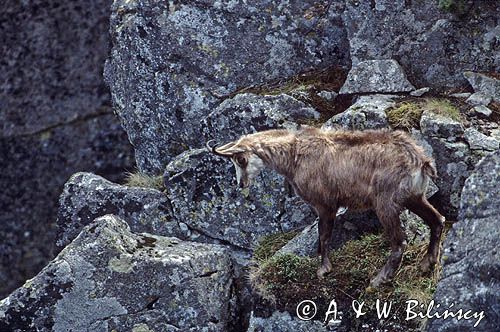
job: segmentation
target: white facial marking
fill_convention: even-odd
[[[252,154],[249,158],[247,167],[246,168],[249,180],[253,180],[256,175],[264,168],[264,164],[262,160],[258,157],[256,155]]]
[[[235,167],[236,172],[237,184],[239,185],[241,181],[242,175],[243,174],[242,170],[239,166],[235,161],[231,159],[231,160],[233,163]]]

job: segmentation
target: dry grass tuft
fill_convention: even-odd
[[[124,185],[132,187],[149,188],[158,190],[162,191],[164,188],[163,179],[161,175],[157,176],[153,176],[149,175],[139,172],[135,173],[127,173]]]

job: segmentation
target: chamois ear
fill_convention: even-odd
[[[247,150],[237,146],[236,147],[236,142],[231,142],[219,147],[213,146],[214,147],[209,146],[212,141],[212,140],[206,143],[208,150],[215,154],[223,157],[227,157],[229,158],[233,156],[234,154],[244,152]]]

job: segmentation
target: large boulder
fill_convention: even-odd
[[[291,229],[311,223],[314,219],[307,205],[287,204],[292,198],[284,185],[285,179],[271,170],[263,170],[249,189],[242,190],[237,188],[235,181],[234,166],[230,161],[215,155],[205,149],[197,149],[185,152],[172,161],[166,168],[164,175],[165,188],[173,208],[176,218],[190,227],[208,236],[247,250],[252,249],[259,239],[264,235]],[[301,209],[301,214],[307,219],[293,218],[293,209]]]
[[[500,8],[495,1],[448,1],[448,3],[460,3],[465,6],[459,8],[453,7],[447,9],[444,1],[377,0],[375,1],[346,1],[346,7],[343,13],[343,21],[347,31],[350,47],[350,54],[353,65],[366,60],[396,59],[401,65],[412,82],[417,86],[427,86],[441,91],[449,88],[466,87],[467,83],[461,74],[465,71],[470,70],[480,72],[498,72],[500,67],[497,39],[500,29],[497,18],[500,14]]]
[[[452,220],[456,220],[458,210],[460,202],[460,196],[465,179],[470,175],[470,171],[474,166],[477,161],[471,152],[470,146],[462,141],[462,137],[464,133],[464,128],[463,124],[446,116],[440,115],[430,111],[425,111],[421,117],[420,124],[422,135],[421,139],[432,147],[432,155],[436,163],[436,166],[439,177],[435,180],[439,190],[434,200],[440,205],[440,212],[445,214],[448,219]]]
[[[126,135],[110,107],[110,94],[102,78],[104,60],[108,53],[109,38],[108,33],[111,0],[90,2],[81,0],[71,1],[9,1],[2,1],[0,13],[0,70],[2,77],[0,81],[0,160],[2,189],[0,196],[0,265],[10,267],[0,269],[0,298],[6,295],[40,270],[53,256],[52,252],[55,235],[55,218],[57,211],[57,198],[65,181],[75,172],[83,170],[91,171],[115,180],[119,179],[124,168],[134,168],[133,151]]]
[[[200,139],[201,119],[205,118],[222,100],[239,88],[255,85],[271,80],[286,78],[311,69],[325,68],[334,64],[349,66],[347,41],[341,18],[343,3],[339,1],[327,6],[312,0],[278,3],[270,0],[248,3],[227,1],[174,3],[145,0],[133,1],[119,0],[112,3],[111,30],[113,46],[110,58],[106,65],[105,76],[112,92],[113,102],[132,143],[135,147],[138,166],[141,171],[159,173],[173,157],[190,148],[200,147],[202,143]]]
[[[232,322],[232,262],[226,250],[222,246],[185,242],[175,238],[152,235],[146,233],[138,234],[131,232],[126,222],[115,216],[108,215],[85,227],[77,238],[69,245],[35,277],[28,281],[0,303],[0,330],[17,332],[30,330],[63,332],[68,331],[148,331],[152,330],[163,331],[226,331]]]
[[[500,186],[500,150],[485,157],[478,165],[470,177],[466,180],[461,196],[459,218],[458,222],[454,224],[444,243],[443,259],[444,263],[442,275],[434,295],[435,302],[441,305],[439,310],[444,310],[454,303],[453,312],[461,308],[464,312],[468,310],[478,314],[483,311],[484,316],[475,330],[472,326],[479,320],[479,316],[473,319],[431,319],[429,326],[429,331],[497,331],[500,314],[498,308],[498,296],[500,292],[500,259],[498,251],[498,243],[500,236]]]
[[[272,95],[259,95],[247,93],[241,94],[225,100],[204,119],[204,123],[203,132],[206,140],[215,138],[220,143],[226,143],[230,141],[237,140],[240,136],[269,129],[284,128],[297,128],[297,123],[311,121],[319,120],[321,114],[309,105],[286,94]]]
[[[408,92],[415,89],[408,80],[402,68],[397,61],[391,59],[389,60],[371,60],[363,61],[353,65],[349,72],[346,80],[339,92],[341,94],[371,93],[387,93]]]
[[[188,227],[181,227],[172,215],[170,204],[165,194],[155,189],[121,186],[91,173],[76,173],[67,182],[61,195],[57,221],[58,231],[56,244],[61,249],[69,243],[79,234],[83,227],[91,223],[98,217],[108,214],[114,214],[125,220],[134,232],[144,232],[166,236],[173,236],[183,239],[193,239],[200,236],[189,231]]]

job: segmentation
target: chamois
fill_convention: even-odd
[[[399,216],[406,207],[424,220],[431,230],[430,243],[426,254],[420,264],[421,270],[426,272],[434,266],[438,259],[440,238],[443,229],[444,217],[426,200],[425,193],[429,179],[437,176],[433,160],[425,155],[423,150],[405,132],[384,130],[348,131],[307,128],[296,131],[278,129],[259,132],[243,136],[239,140],[217,147],[207,141],[207,148],[217,155],[231,159],[235,166],[238,185],[243,188],[248,187],[261,169],[267,166],[285,177],[300,197],[314,208],[319,217],[319,240],[318,253],[321,257],[321,265],[317,271],[317,275],[320,279],[333,268],[328,256],[328,251],[335,217],[339,206],[357,210],[374,209],[390,242],[391,252],[387,262],[370,283],[370,287],[376,287],[391,280],[399,267],[406,244],[406,240]]]

